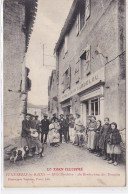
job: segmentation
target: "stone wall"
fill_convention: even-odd
[[[4,103],[4,116],[4,136],[19,135],[17,134],[21,132],[21,122],[23,118],[24,105],[27,97],[26,94],[22,95],[21,92],[21,87],[22,73],[24,65],[25,47],[25,36],[22,30],[23,24],[24,26],[25,16],[25,9],[24,4],[18,3],[21,1],[15,0],[5,0],[4,3],[4,9],[3,7],[4,15],[4,51],[3,49],[4,54],[3,63],[4,63],[3,67],[4,81],[3,79],[4,85],[4,97],[3,95]]]
[[[59,95],[61,95],[62,80],[62,76],[66,70],[70,65],[71,69],[71,87],[75,86],[74,79],[74,69],[76,63],[80,57],[82,50],[85,50],[88,45],[90,45],[91,52],[91,74],[92,74],[102,67],[105,67],[105,74],[104,97],[104,117],[106,116],[110,117],[110,122],[114,121],[117,122],[119,129],[123,129],[125,126],[125,58],[122,53],[125,49],[124,42],[125,38],[124,23],[125,25],[124,16],[125,12],[123,3],[123,0],[121,4],[119,0],[99,0],[97,3],[97,0],[91,0],[91,13],[85,25],[78,35],[76,35],[76,16],[74,16],[74,23],[71,29],[68,34],[68,52],[64,55],[64,42],[59,51],[58,50],[59,76]],[[79,99],[78,102],[78,108],[79,106]],[[119,116],[122,115],[122,118]]]

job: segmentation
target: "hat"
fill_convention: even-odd
[[[54,113],[53,116],[56,116],[56,113]]]
[[[35,115],[35,117],[40,117],[37,115]]]
[[[77,112],[76,115],[80,116],[79,112],[78,114]]]
[[[44,114],[44,117],[48,117],[48,115],[46,114]]]
[[[35,116],[30,113],[27,113],[26,116],[34,117]]]
[[[31,116],[28,112],[26,115],[27,116]]]

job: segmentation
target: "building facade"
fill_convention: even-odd
[[[21,134],[22,121],[27,111],[27,94],[29,90],[30,92],[31,86],[31,81],[28,76],[30,70],[26,67],[25,60],[25,55],[27,51],[28,46],[36,13],[37,9],[37,0],[4,0],[3,7],[3,24],[4,34],[3,57],[3,83],[4,87],[3,96],[4,105],[3,108],[4,132],[4,136],[17,135]]]
[[[97,120],[99,119],[103,122],[105,117],[110,117],[110,122],[114,121],[118,123],[118,129],[122,130],[122,134],[124,134],[125,122],[125,80],[126,76],[125,63],[125,10],[125,1],[115,0],[74,0],[68,16],[63,27],[58,41],[55,46],[56,60],[57,87],[58,89],[58,113],[63,112],[65,115],[71,113],[76,114],[76,112],[80,113],[84,124],[86,125],[87,119],[89,115],[95,115]]]
[[[55,112],[57,116],[58,114],[58,110],[59,112],[58,107],[58,94],[57,79],[56,70],[53,70],[50,77],[49,76],[48,89],[48,112],[49,118],[53,118],[52,117]]]

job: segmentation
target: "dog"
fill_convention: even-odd
[[[29,155],[29,150],[28,146],[23,147],[25,148],[20,147],[22,148],[18,148],[16,147],[11,150],[10,161],[10,162],[14,162],[14,163],[18,160],[24,160],[24,159],[27,155],[28,153]]]

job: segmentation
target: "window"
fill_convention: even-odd
[[[79,59],[75,65],[74,72],[74,79],[75,83],[78,83],[80,79],[80,61]]]
[[[91,2],[90,1],[92,0],[86,0],[85,14],[85,18],[87,21],[90,16],[91,8]]]
[[[96,115],[94,116],[99,115],[100,115],[100,100],[98,98],[94,100],[91,100],[91,115]]]
[[[76,26],[77,32],[76,30],[76,35],[78,35],[80,31],[81,31],[83,27],[86,23],[86,22],[90,16],[91,8],[91,0],[81,0],[80,3],[79,11],[77,15],[76,22]]]
[[[90,54],[91,48],[90,50],[90,45],[88,45],[86,49],[83,54],[82,54],[80,58],[81,60],[81,78],[85,78],[86,76],[90,74],[91,70]]]
[[[80,18],[79,16],[80,22],[80,31],[82,29],[85,23],[85,1],[81,1],[80,12]]]
[[[62,80],[63,87],[63,91],[61,92],[66,92],[64,91],[70,88],[71,80],[71,67],[69,67],[66,71],[63,76],[63,82]]]

